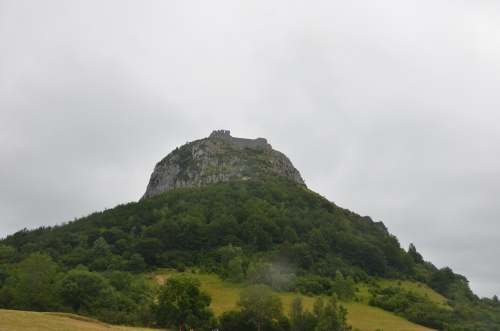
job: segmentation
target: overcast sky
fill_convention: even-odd
[[[208,136],[215,129],[228,129],[234,137],[267,138],[274,148],[286,154],[302,174],[307,186],[340,206],[383,222],[406,249],[410,243],[439,268],[447,266],[470,279],[472,289],[480,296],[500,295],[500,126],[500,1],[400,1],[100,1],[0,1],[0,238],[22,229],[56,224],[137,199],[143,195],[155,164],[177,146]]]

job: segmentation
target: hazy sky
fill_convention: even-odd
[[[40,1],[0,0],[0,238],[22,229],[56,224],[141,198],[155,164],[177,146],[209,135],[213,129],[230,129],[234,137],[265,137],[276,149],[288,155],[310,188],[342,207],[383,222],[406,249],[410,243],[439,268],[447,266],[470,279],[472,289],[480,296],[500,295],[500,126],[500,1],[457,1],[376,1]]]

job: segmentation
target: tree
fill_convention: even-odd
[[[108,245],[103,237],[98,237],[100,238],[96,239],[93,245],[92,252],[95,258],[104,257],[106,257],[109,253],[109,245]]]
[[[292,300],[290,307],[289,318],[291,326],[291,331],[305,331],[314,330],[317,324],[317,320],[318,320],[314,314],[307,310],[303,311],[302,303],[302,299],[299,295]]]
[[[330,249],[329,245],[328,244],[325,240],[320,229],[314,229],[310,232],[309,237],[308,244],[314,253],[323,258]]]
[[[188,331],[191,328],[200,328],[207,329],[214,326],[215,320],[213,311],[209,307],[212,298],[208,292],[200,290],[201,283],[199,279],[189,275],[176,275],[167,279],[164,284],[159,286],[157,293],[157,302],[154,308],[156,315],[157,326],[181,326]]]
[[[4,261],[6,262],[13,263],[15,258],[16,253],[16,249],[14,247],[10,246],[0,245],[0,261]]]
[[[262,284],[267,285],[271,285],[271,276],[272,264],[260,260],[255,262],[250,262],[250,263],[247,269],[247,278],[250,285]]]
[[[228,272],[229,280],[234,283],[238,283],[243,281],[244,277],[243,270],[241,266],[242,265],[242,261],[240,257],[234,257],[229,263],[228,268]]]
[[[253,327],[246,324],[246,320],[244,315],[240,311],[232,310],[225,311],[218,317],[219,323],[219,327],[220,331],[231,331],[235,330],[242,331],[254,331]]]
[[[411,243],[408,250],[408,253],[412,258],[415,263],[424,263],[424,261],[422,255],[417,251],[415,246]]]
[[[0,309],[9,309],[9,307],[11,303],[14,299],[15,297],[15,293],[14,289],[10,286],[4,285],[0,290]]]
[[[341,305],[337,307],[337,302],[335,296],[332,296],[327,302],[325,307],[321,309],[321,312],[319,316],[317,325],[314,330],[317,331],[346,331],[353,330],[351,326],[347,324],[346,316],[348,311]]]
[[[299,267],[307,270],[313,262],[314,258],[309,247],[307,243],[298,243],[294,245],[294,261],[298,268]]]
[[[80,266],[75,269],[69,271],[65,278],[62,280],[61,289],[61,295],[65,302],[71,306],[75,311],[79,311],[81,309],[88,310],[92,303],[98,299],[102,291],[110,287],[109,283],[101,274],[94,272],[89,272],[84,266]]]
[[[224,246],[218,249],[221,256],[221,263],[224,268],[228,269],[229,265],[229,262],[233,259],[237,257],[241,257],[242,255],[242,248],[240,247],[233,247],[232,244],[227,245],[229,246]]]
[[[135,243],[134,247],[135,251],[141,255],[144,259],[147,264],[154,265],[156,261],[156,255],[163,253],[163,242],[156,238],[142,238]]]
[[[354,280],[349,276],[345,278],[343,276],[341,272],[337,270],[333,285],[333,289],[337,296],[342,299],[349,300],[353,299],[355,296],[355,291]]]
[[[448,298],[450,286],[454,283],[457,277],[449,267],[445,267],[438,270],[433,273],[431,277],[428,285],[437,292]]]
[[[262,285],[257,285],[245,289],[240,295],[240,297],[236,304],[236,308],[245,316],[248,324],[252,324],[257,331],[271,330],[276,328],[285,317],[283,313],[283,305],[281,299],[276,294],[272,293],[268,286]]]
[[[298,238],[297,234],[294,229],[289,226],[286,226],[283,231],[283,242],[289,242],[290,244],[294,244],[298,242]]]
[[[131,256],[129,261],[128,262],[128,268],[133,271],[136,272],[140,272],[145,270],[146,268],[146,264],[143,257],[140,254],[136,253]]]
[[[21,263],[19,273],[19,282],[15,292],[16,295],[14,305],[19,308],[26,310],[44,311],[53,310],[58,306],[56,288],[54,282],[57,268],[57,264],[53,262],[50,256],[41,254],[37,252],[32,254],[25,260]]]

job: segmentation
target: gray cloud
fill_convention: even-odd
[[[283,1],[198,1],[177,3],[108,1],[64,2],[17,1],[0,3],[0,202],[0,238],[23,228],[55,224],[121,203],[139,200],[155,163],[178,145],[207,136],[214,129],[229,129],[238,137],[266,137],[274,147],[288,155],[302,174],[308,186],[343,207],[384,222],[406,248],[412,241],[425,257],[440,267],[447,266],[469,278],[473,290],[482,296],[500,295],[500,263],[494,253],[500,249],[498,241],[500,142],[497,89],[500,84],[500,6],[494,1],[344,2],[313,1],[306,3]]]

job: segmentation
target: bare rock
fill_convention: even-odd
[[[368,216],[364,216],[360,218],[360,221],[364,223],[373,224],[381,231],[386,235],[390,235],[390,234],[387,227],[385,226],[383,222],[379,221],[380,222],[375,222]]]

